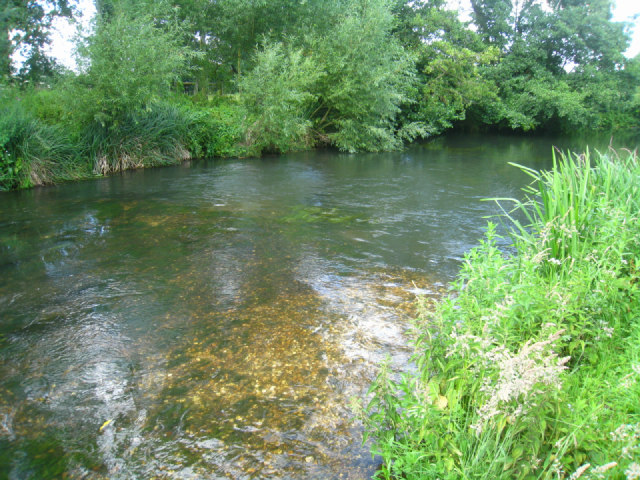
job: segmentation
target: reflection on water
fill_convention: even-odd
[[[406,336],[416,293],[437,298],[451,280],[465,251],[476,244],[495,206],[481,198],[517,196],[527,177],[506,164],[509,160],[539,168],[549,164],[550,141],[495,138],[490,147],[480,139],[458,137],[440,140],[398,154],[350,156],[319,152],[264,160],[202,162],[180,167],[137,172],[95,181],[0,195],[0,478],[19,479],[62,478],[85,479],[128,478],[205,479],[285,478],[367,479],[376,468],[348,405],[350,397],[363,397],[380,361],[389,354],[395,370],[410,368]]]

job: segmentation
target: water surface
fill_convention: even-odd
[[[0,195],[0,479],[70,478],[75,479],[243,479],[254,478],[365,479],[375,471],[377,462],[362,444],[362,432],[349,407],[350,397],[363,398],[379,362],[389,354],[395,369],[407,368],[410,352],[405,341],[416,293],[436,299],[456,273],[464,253],[479,242],[487,221],[499,209],[485,197],[516,197],[528,178],[507,163],[512,161],[536,168],[549,167],[552,145],[573,146],[549,139],[459,136],[444,138],[392,154],[343,155],[330,152],[314,152],[256,160],[199,161],[177,167],[131,172],[103,179]]]

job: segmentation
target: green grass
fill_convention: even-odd
[[[523,212],[529,223],[514,221],[512,232],[516,253],[508,256],[497,248],[495,228],[490,224],[485,241],[467,256],[451,294],[433,311],[423,310],[415,323],[415,362],[419,369],[394,382],[385,367],[371,389],[372,399],[362,412],[368,437],[373,439],[373,451],[385,460],[378,478],[500,479],[633,478],[640,463],[640,303],[638,287],[640,243],[640,167],[635,153],[609,153],[602,156],[559,154],[550,172],[527,171],[534,178],[524,202],[516,202],[515,209]]]
[[[0,190],[8,190],[16,188],[23,188],[77,178],[86,174],[74,154],[74,145],[62,128],[45,124],[27,112],[16,102],[9,101],[5,107],[0,110]]]
[[[246,113],[235,97],[227,96],[198,104],[183,96],[177,95],[143,109],[133,110],[115,120],[104,123],[87,116],[76,100],[76,93],[62,84],[50,89],[21,89],[0,85],[0,99],[3,105],[0,110],[0,191],[61,182],[67,180],[95,177],[129,169],[176,164],[188,158],[241,156],[247,153],[240,145],[244,135],[244,118]]]
[[[104,174],[137,168],[174,164],[191,157],[186,147],[188,119],[175,105],[157,104],[147,110],[131,112],[115,124],[105,125],[93,121],[83,132],[82,139],[87,157],[91,159],[93,170],[96,174]]]

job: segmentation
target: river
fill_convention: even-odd
[[[352,419],[351,398],[364,398],[379,362],[389,355],[396,371],[408,368],[411,351],[406,339],[417,293],[436,300],[456,274],[464,254],[481,239],[488,217],[499,212],[495,203],[481,201],[489,197],[518,197],[528,178],[508,161],[542,169],[550,166],[552,146],[577,147],[573,142],[542,138],[459,136],[441,138],[397,153],[349,155],[320,151],[260,159],[198,161],[175,167],[137,171],[91,181],[0,194],[0,479],[252,479],[368,479],[379,464],[362,443],[362,427]]]

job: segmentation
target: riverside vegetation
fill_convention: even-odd
[[[521,167],[534,178],[524,201],[515,201],[515,209],[504,213],[511,224],[515,251],[507,254],[496,247],[496,228],[490,223],[483,243],[468,254],[450,295],[433,310],[424,309],[414,324],[415,370],[395,380],[385,367],[371,389],[373,397],[361,412],[373,449],[384,461],[378,478],[436,479],[563,479],[640,478],[640,303],[639,292],[640,224],[640,167],[636,153],[559,155],[551,171],[541,173]]]
[[[472,0],[472,21],[464,22],[441,0],[312,0],[292,2],[288,0],[97,0],[93,30],[77,38],[78,71],[72,73],[57,65],[46,53],[52,21],[57,17],[73,18],[78,12],[76,0],[44,0],[37,2],[5,2],[0,9],[0,24],[4,33],[0,48],[0,189],[5,190],[93,176],[135,168],[179,162],[189,157],[250,156],[327,146],[350,152],[396,150],[404,143],[439,134],[449,129],[571,132],[596,129],[609,131],[637,129],[640,118],[640,58],[626,59],[623,54],[629,43],[628,26],[611,20],[612,0],[589,2],[574,0]],[[15,61],[16,50],[26,59],[21,65]]]

